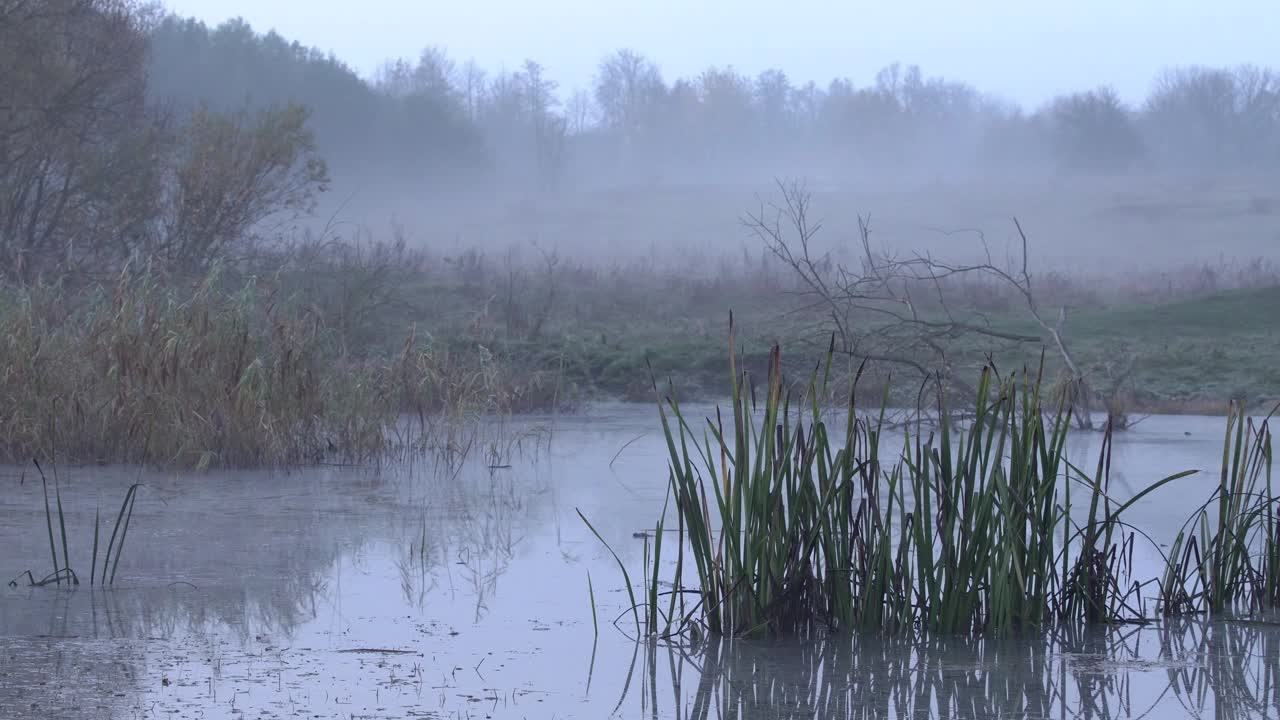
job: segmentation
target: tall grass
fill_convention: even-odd
[[[901,448],[893,443],[883,409],[863,415],[851,399],[833,418],[826,403],[833,357],[831,351],[806,384],[790,385],[783,377],[780,350],[774,346],[767,384],[759,388],[730,355],[731,413],[692,423],[673,396],[658,403],[669,454],[670,499],[676,518],[676,568],[662,562],[665,510],[645,567],[645,629],[649,635],[809,633],[818,629],[996,635],[1053,624],[1141,621],[1149,617],[1143,592],[1158,584],[1155,601],[1168,613],[1276,603],[1278,527],[1269,483],[1270,443],[1265,424],[1256,427],[1236,408],[1229,426],[1216,532],[1188,545],[1180,538],[1174,552],[1201,560],[1192,564],[1202,592],[1178,594],[1188,579],[1185,570],[1169,570],[1165,579],[1134,579],[1133,552],[1140,534],[1123,522],[1124,512],[1151,493],[1196,471],[1181,472],[1158,480],[1121,503],[1110,495],[1111,431],[1104,433],[1099,457],[1089,470],[1072,463],[1063,452],[1070,426],[1068,408],[1044,405],[1038,373],[1001,377],[991,366],[982,371],[970,416],[950,412],[944,401],[901,430]],[[669,576],[673,590],[659,593],[660,576]]]
[[[406,412],[418,420],[412,439],[419,442],[439,421],[504,408],[515,394],[500,361],[482,348],[443,348],[405,328],[406,339],[400,352],[355,358],[342,352],[323,316],[266,280],[232,281],[216,271],[189,287],[145,271],[121,274],[115,284],[75,290],[46,285],[0,288],[0,460],[20,462],[50,454],[82,462],[149,462],[186,467],[262,465],[305,462],[332,455],[364,460],[405,439],[403,417]]]
[[[1256,422],[1240,403],[1232,403],[1228,412],[1219,483],[1209,500],[1188,520],[1172,545],[1161,586],[1165,614],[1204,611],[1220,613],[1280,606],[1280,501],[1272,487],[1272,447],[1269,416]]]

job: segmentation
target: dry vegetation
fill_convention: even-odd
[[[235,282],[216,269],[187,288],[147,271],[123,274],[114,283],[74,289],[39,284],[6,289],[0,301],[0,403],[5,409],[0,430],[0,456],[13,462],[48,456],[86,462],[156,462],[177,466],[244,465],[309,462],[324,458],[373,459],[395,447],[428,446],[437,441],[433,428],[522,402],[522,390],[483,345],[444,347],[405,330],[396,353],[357,356],[349,354],[318,308],[283,294],[277,283],[258,280]],[[414,422],[401,422],[407,412]]]

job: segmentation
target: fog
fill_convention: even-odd
[[[835,10],[753,8],[582,8],[563,1],[506,9],[488,3],[422,8],[298,6],[292,3],[179,2],[166,9],[117,0],[57,0],[69,22],[25,0],[0,2],[1,59],[16,71],[0,79],[0,91],[18,99],[0,123],[0,215],[5,221],[0,243],[27,277],[68,264],[101,270],[138,257],[192,255],[204,264],[228,247],[298,237],[400,239],[440,254],[554,251],[580,264],[623,263],[712,271],[727,258],[751,261],[764,251],[742,217],[780,199],[777,182],[801,184],[823,224],[814,248],[844,247],[867,217],[875,244],[900,252],[972,255],[1008,251],[1021,221],[1038,268],[1082,274],[1276,257],[1280,126],[1280,60],[1261,37],[1276,9],[1192,5],[1040,8],[903,5]],[[79,32],[84,41],[66,47],[41,40]]]
[[[588,15],[557,51],[529,40],[472,60],[442,47],[485,49],[507,37],[509,25],[478,25],[472,16],[495,8],[441,9],[433,32],[413,31],[432,44],[402,58],[384,57],[366,74],[370,53],[405,44],[395,32],[373,45],[359,31],[340,38],[326,27],[339,14],[293,13],[279,2],[252,12],[267,24],[313,32],[358,59],[307,49],[315,37],[285,37],[239,20],[213,25],[168,17],[153,32],[150,95],[180,111],[205,102],[223,111],[293,101],[305,104],[332,181],[308,223],[314,231],[339,225],[382,236],[394,232],[446,253],[479,248],[493,253],[532,245],[559,250],[585,262],[644,259],[686,267],[692,259],[756,253],[740,217],[773,197],[777,178],[804,182],[825,225],[820,242],[844,243],[861,215],[870,215],[878,242],[914,251],[970,253],[981,247],[955,231],[982,230],[990,245],[1012,240],[1014,216],[1024,223],[1040,263],[1087,273],[1155,262],[1168,265],[1275,255],[1277,197],[1270,182],[1280,156],[1280,77],[1255,63],[1274,51],[1253,45],[1249,31],[1212,43],[1212,26],[1235,13],[1175,5],[1152,21],[1132,7],[1091,16],[1077,8],[1032,15],[990,10],[961,16],[951,9],[917,18],[899,46],[887,42],[908,19],[907,9],[874,11],[864,26],[886,32],[852,33],[857,49],[841,55],[829,33],[845,19],[835,14],[812,41],[780,47],[785,21],[762,53],[745,52],[751,34],[734,27],[765,28],[763,14],[741,11],[706,43],[687,41],[688,27],[658,43],[655,28],[602,11]],[[657,51],[600,48],[609,38],[651,40]],[[238,10],[232,3],[175,6],[208,17]],[[513,48],[543,49],[562,66],[544,65],[541,57],[512,62]],[[512,20],[526,37],[559,38],[565,31],[534,32],[538,23]],[[869,64],[895,51],[932,64]],[[551,4],[543,23],[567,22],[571,7]],[[713,18],[701,9],[688,18],[689,28],[709,28]],[[631,29],[604,32],[604,16]],[[965,42],[930,42],[945,32]],[[1141,38],[1142,44],[1124,45],[1125,34]],[[353,27],[371,29],[369,16]]]

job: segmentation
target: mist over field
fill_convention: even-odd
[[[585,260],[685,261],[756,250],[738,219],[774,190],[774,179],[802,180],[814,194],[816,212],[827,221],[820,242],[847,242],[860,214],[871,216],[878,240],[902,249],[966,253],[974,239],[947,233],[981,228],[996,245],[1012,239],[1011,216],[1023,221],[1041,264],[1093,273],[1123,265],[1170,265],[1232,258],[1274,257],[1280,244],[1273,222],[1280,202],[1272,179],[1280,156],[1280,81],[1265,67],[1168,66],[1149,79],[1147,93],[1128,101],[1106,85],[1079,88],[1027,107],[1002,98],[1001,88],[976,88],[942,67],[916,67],[909,58],[880,69],[828,67],[824,81],[793,81],[785,64],[749,76],[713,56],[697,74],[665,74],[663,58],[627,48],[611,52],[577,74],[591,77],[584,87],[561,87],[535,58],[506,69],[429,44],[417,57],[389,58],[366,78],[334,56],[306,48],[307,38],[284,38],[235,20],[213,27],[169,16],[151,28],[150,99],[179,110],[204,103],[223,111],[293,101],[309,106],[318,152],[328,162],[332,181],[317,207],[318,223],[339,217],[384,234],[394,222],[415,242],[437,248],[505,250],[537,243]],[[847,74],[867,75],[862,83],[845,79]]]

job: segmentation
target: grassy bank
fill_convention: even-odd
[[[1137,413],[1222,414],[1232,398],[1258,409],[1280,397],[1280,336],[1270,319],[1280,308],[1280,287],[1231,291],[1155,304],[1130,302],[1090,307],[1068,316],[1065,328],[1079,363],[1102,375],[1121,363],[1128,364],[1126,382],[1128,410]],[[725,298],[708,305],[690,305],[687,313],[664,314],[662,322],[646,320],[639,306],[629,320],[598,319],[574,324],[570,330],[534,341],[514,340],[497,343],[528,368],[563,367],[566,381],[588,396],[648,400],[651,394],[648,380],[649,366],[660,377],[674,380],[684,398],[723,398],[723,331],[730,310],[748,332],[741,345],[746,363],[762,374],[768,363],[767,352],[750,350],[776,340],[818,351],[827,337],[803,331],[809,323],[779,310],[789,300],[781,290],[756,297]],[[976,376],[990,353],[999,367],[1013,368],[1038,364],[1042,344],[1030,343],[1016,350],[998,349],[975,342],[957,348],[956,374]],[[1038,335],[1038,329],[1015,311],[984,316],[997,329]],[[1051,346],[1046,352],[1047,376],[1053,378],[1063,367]],[[912,403],[916,387],[895,386],[895,401]],[[870,322],[864,331],[875,332]]]
[[[814,307],[792,274],[767,257],[746,256],[733,261],[691,257],[685,261],[599,265],[576,263],[551,254],[491,255],[473,251],[447,257],[401,249],[381,260],[367,253],[343,271],[348,287],[387,287],[366,310],[356,310],[358,334],[350,344],[392,351],[404,328],[414,324],[441,342],[480,342],[506,360],[516,374],[552,373],[559,377],[565,398],[649,400],[649,371],[675,380],[684,398],[722,398],[723,333],[730,311],[737,317],[745,363],[763,375],[768,353],[751,351],[775,343],[822,352],[831,332],[823,307]],[[1062,331],[1080,366],[1101,387],[1122,382],[1126,402],[1134,412],[1222,412],[1231,397],[1259,406],[1280,394],[1280,333],[1273,332],[1269,318],[1280,306],[1280,277],[1205,267],[1149,276],[1128,286],[1096,277],[1069,278],[1049,272],[1038,283],[1039,302],[1052,312],[1067,307]],[[1056,378],[1063,366],[1048,334],[1031,320],[1021,299],[1004,288],[978,285],[951,288],[947,309],[960,319],[1001,332],[1040,339],[1014,347],[979,336],[945,337],[955,377],[974,378],[989,356],[1002,368],[1038,364],[1040,351],[1047,346],[1047,377]],[[892,376],[904,380],[903,368],[872,361],[863,382],[868,387],[881,385]],[[851,335],[874,336],[886,327],[875,314],[857,313]],[[900,402],[914,402],[915,382],[893,383]],[[311,280],[330,287],[311,294],[331,299],[350,292],[332,282]],[[326,265],[299,275],[322,279],[330,273]],[[1220,279],[1215,284],[1199,281],[1206,274]],[[850,369],[862,358],[847,358]]]
[[[1140,401],[1154,409],[1215,407],[1221,413],[1224,399],[1237,398],[1257,406],[1280,397],[1280,337],[1272,319],[1280,309],[1280,286],[1256,289],[1230,291],[1158,304],[1124,304],[1087,310],[1068,320],[1071,334],[1080,341],[1081,352],[1095,361],[1101,361],[1112,347],[1126,346],[1138,356],[1133,378]]]

